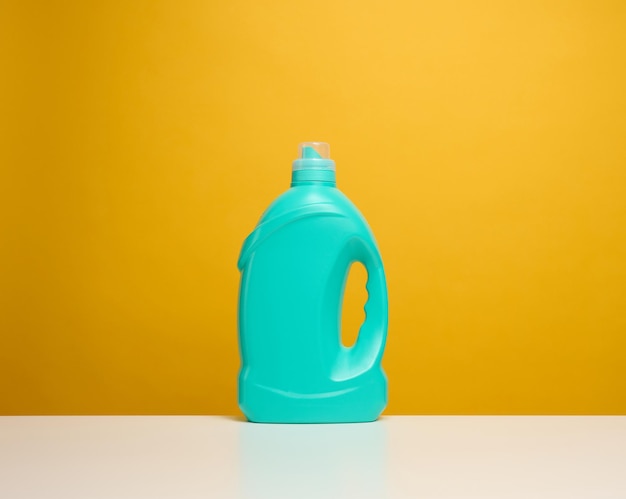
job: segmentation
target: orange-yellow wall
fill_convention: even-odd
[[[236,413],[238,250],[266,205],[287,187],[297,144],[304,139],[329,141],[337,164],[339,185],[364,212],[377,236],[387,269],[390,301],[389,341],[385,361],[390,383],[389,413],[626,413],[626,9],[623,1],[315,1],[105,1],[27,2],[4,0],[0,9],[0,413]],[[362,315],[359,290],[352,286],[345,323],[352,329]]]

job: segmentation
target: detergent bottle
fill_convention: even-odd
[[[373,235],[365,219],[348,198],[336,187],[335,164],[330,158],[328,143],[306,142],[299,145],[299,158],[293,162],[291,188],[277,198],[263,214],[255,229],[244,241],[238,262],[241,273],[238,320],[241,366],[238,383],[239,406],[249,421],[269,423],[319,423],[364,422],[376,420],[387,404],[387,379],[381,365],[387,335],[388,307],[386,281],[382,260]],[[361,262],[367,271],[368,300],[365,306],[366,318],[352,347],[342,345],[340,327],[343,296],[350,267],[355,262]]]

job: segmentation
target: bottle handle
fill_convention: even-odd
[[[352,247],[353,251],[352,260],[363,264],[367,272],[367,279],[366,288],[369,295],[364,307],[365,313],[365,319],[360,327],[358,336],[353,346],[349,348],[343,348],[333,376],[336,380],[353,378],[367,371],[375,364],[381,361],[386,341],[388,322],[388,302],[386,280],[382,261],[377,249],[372,243],[361,238],[352,241]]]

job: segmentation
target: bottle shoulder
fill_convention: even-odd
[[[277,231],[301,220],[313,217],[328,217],[344,220],[340,225],[319,224],[318,229],[326,233],[330,230],[340,230],[344,237],[352,235],[374,241],[373,235],[365,219],[353,203],[342,192],[335,188],[313,185],[292,187],[277,198],[262,215],[256,227],[244,242],[238,263],[239,269],[243,268],[251,255],[265,240]]]
[[[264,212],[259,220],[259,224],[305,207],[310,207],[311,211],[315,209],[315,205],[319,205],[322,211],[329,205],[333,206],[334,210],[346,216],[355,216],[363,218],[356,206],[352,202],[345,194],[335,187],[312,185],[305,185],[290,188],[273,201],[270,205]]]

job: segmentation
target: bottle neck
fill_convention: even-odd
[[[334,170],[326,169],[304,169],[302,170],[296,170],[292,171],[291,187],[302,185],[322,185],[332,187],[336,187],[336,176]]]

